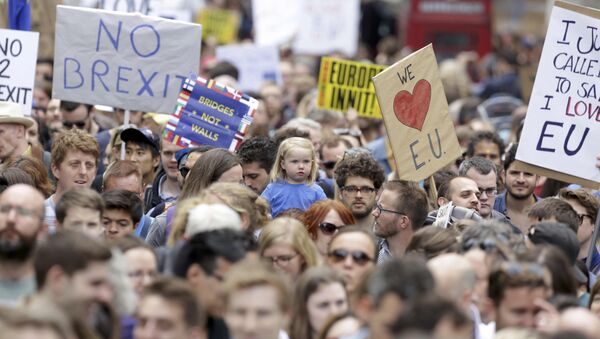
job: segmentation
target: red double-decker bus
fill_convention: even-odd
[[[462,51],[476,51],[482,57],[491,51],[492,44],[491,40],[492,32],[492,0],[411,0],[409,9],[402,20],[405,24],[403,30],[404,34],[404,40],[408,46],[416,50],[432,42],[438,58],[442,59],[451,57]]]

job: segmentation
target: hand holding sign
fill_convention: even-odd
[[[431,44],[391,66],[373,78],[377,96],[396,162],[399,179],[418,181],[426,178],[458,157],[461,153],[457,138],[448,111],[447,103],[437,68],[437,64]]]

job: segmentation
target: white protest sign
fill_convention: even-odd
[[[18,103],[22,105],[24,114],[28,116],[31,115],[34,83],[37,55],[39,36],[39,32],[31,32],[12,30],[0,29],[0,101],[8,101]]]
[[[188,22],[192,22],[192,11],[182,9],[166,8],[164,2],[157,0],[104,0],[103,9],[107,10],[132,13],[133,12],[138,12],[150,16],[160,17],[173,20]]]
[[[297,34],[293,44],[293,49],[295,53],[300,54],[321,55],[336,52],[341,52],[347,57],[351,57],[355,55],[357,51],[359,37],[358,32],[360,16],[360,4],[359,0],[303,0],[302,13],[302,24]]]
[[[279,53],[277,48],[273,46],[259,46],[246,44],[240,45],[230,45],[220,46],[216,48],[216,58],[220,61],[228,61],[237,67],[239,71],[239,88],[244,91],[258,91],[263,83],[269,81],[273,81],[279,84],[283,84],[279,67]]]
[[[302,6],[303,0],[288,0],[284,1],[278,0],[252,0],[253,22],[255,34],[255,42],[257,45],[278,46],[290,42],[298,31],[300,27],[300,20],[307,13],[302,13]]]
[[[540,61],[516,158],[522,162],[544,168],[552,172],[535,172],[570,182],[578,182],[597,187],[600,180],[600,172],[596,167],[596,157],[600,152],[600,55],[600,11],[558,1],[553,9]],[[575,178],[584,179],[583,183]]]
[[[182,83],[191,74],[199,71],[201,33],[201,26],[193,24],[135,14],[61,6],[57,6],[53,87],[53,97],[65,100],[94,104],[100,104],[134,110],[171,113],[175,106]]]

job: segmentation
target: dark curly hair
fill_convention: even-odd
[[[277,146],[275,142],[266,137],[253,137],[243,142],[238,150],[238,155],[243,165],[258,161],[259,166],[269,173],[271,170],[274,163],[277,151]]]
[[[497,145],[500,153],[501,160],[505,150],[505,146],[503,141],[497,133],[489,131],[478,131],[473,134],[470,138],[467,150],[467,157],[469,158],[474,156],[475,151],[475,147],[479,142],[484,141],[490,141]]]
[[[346,156],[336,164],[334,171],[334,176],[336,183],[340,188],[345,186],[347,178],[352,176],[363,177],[372,180],[375,188],[379,189],[382,185],[385,179],[385,174],[383,169],[379,163],[368,153],[360,153],[353,156]]]

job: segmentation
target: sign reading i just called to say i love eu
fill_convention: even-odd
[[[7,101],[17,103],[22,106],[24,114],[30,117],[32,107],[33,93],[39,36],[39,32],[30,32],[14,30],[0,29],[0,101]]]
[[[436,60],[432,45],[430,44],[394,64],[373,78],[373,82],[396,163],[398,175],[400,180],[419,181],[425,179],[460,156],[461,152],[451,118],[449,117],[447,102],[439,74]]]
[[[166,140],[183,147],[202,145],[208,145],[233,151],[237,150],[241,143],[251,124],[258,105],[257,100],[241,92],[213,81],[199,77],[195,79],[187,79],[182,87],[177,103],[176,109],[172,119],[167,123],[164,134]]]
[[[545,41],[516,157],[519,162],[515,164],[518,169],[594,188],[600,187],[600,172],[596,167],[596,156],[600,154],[600,75],[600,11],[578,6],[563,2],[557,2],[553,8]]]
[[[357,110],[359,117],[374,118],[381,119],[381,114],[371,79],[386,67],[374,64],[361,63],[328,57],[324,57],[321,62],[318,85],[317,107],[322,108],[345,112],[351,107]]]
[[[200,59],[201,29],[200,25],[141,15],[92,9],[57,6],[53,87],[53,97],[65,100],[94,104],[107,105],[126,109],[167,113],[171,113],[176,103],[181,86],[187,77],[198,72]]]

